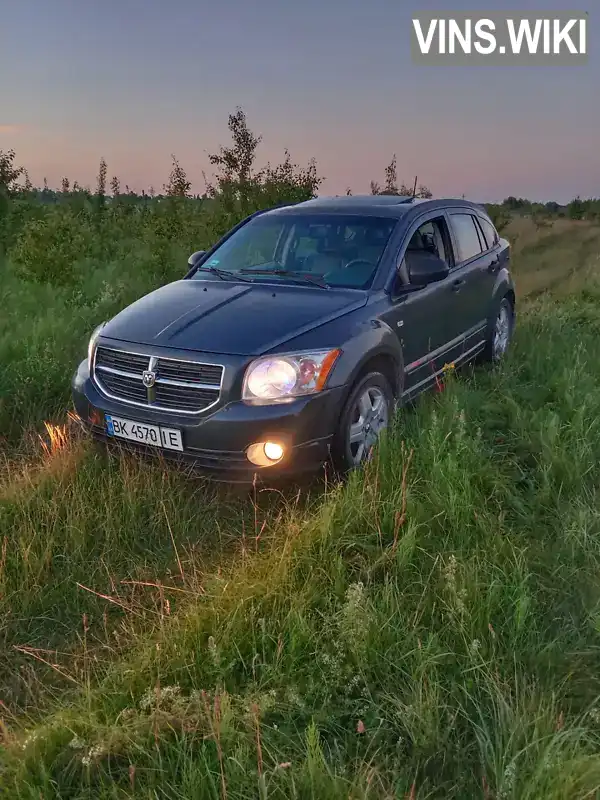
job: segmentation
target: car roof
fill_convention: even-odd
[[[289,215],[301,214],[305,212],[331,214],[348,214],[366,216],[399,218],[418,208],[420,212],[451,207],[466,207],[485,212],[485,207],[481,204],[462,199],[429,199],[392,195],[350,195],[348,196],[323,196],[299,203],[277,207],[263,212],[269,215]]]

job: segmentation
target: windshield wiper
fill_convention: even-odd
[[[213,267],[205,266],[199,266],[196,271],[207,271],[218,276],[221,280],[225,280],[238,279],[245,282],[251,282],[249,279],[239,276],[239,272],[234,273],[234,272]]]
[[[309,284],[318,286],[318,287],[327,289],[331,287],[320,277],[284,269],[244,268],[239,271],[245,274],[262,275],[273,275],[287,277],[300,284]]]

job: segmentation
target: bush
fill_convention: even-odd
[[[68,207],[60,206],[48,210],[44,217],[27,223],[8,256],[22,278],[40,283],[49,283],[56,286],[65,286],[73,281],[74,266],[77,261],[92,255],[95,242],[95,231],[85,215],[75,213]]]

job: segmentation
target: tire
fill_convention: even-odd
[[[508,296],[505,296],[500,303],[489,329],[481,360],[486,363],[491,364],[497,364],[503,359],[510,345],[514,328],[514,307]]]
[[[394,409],[394,396],[390,384],[384,375],[378,372],[371,372],[362,377],[350,392],[342,411],[337,429],[334,435],[332,446],[332,458],[335,469],[342,474],[359,467],[367,460],[381,432],[390,424]]]

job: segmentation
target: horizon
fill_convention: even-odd
[[[0,119],[0,150],[15,149],[17,163],[26,168],[34,185],[58,189],[63,177],[94,188],[100,157],[106,160],[109,174],[138,193],[153,186],[158,194],[168,179],[173,152],[191,181],[193,194],[204,192],[203,172],[212,177],[207,155],[230,141],[226,118],[239,106],[245,111],[251,131],[264,137],[257,154],[257,166],[281,161],[285,148],[301,167],[314,157],[319,175],[325,176],[320,195],[367,194],[371,180],[383,183],[385,167],[396,153],[399,181],[412,185],[415,176],[438,197],[465,197],[489,204],[513,195],[542,203],[600,196],[600,162],[596,144],[600,110],[593,102],[600,73],[593,45],[600,33],[597,19],[589,18],[590,62],[584,67],[425,67],[411,63],[409,32],[411,13],[454,9],[448,0],[411,0],[399,8],[386,0],[374,0],[368,9],[354,0],[324,8],[311,0],[297,8],[265,0],[250,9],[237,0],[213,9],[208,3],[177,0],[169,7],[153,1],[142,6],[110,0],[97,7],[81,7],[69,0],[56,0],[51,9],[23,0],[5,12],[5,29],[16,33],[1,46],[0,69],[11,77]],[[556,0],[528,0],[519,10],[550,13],[565,7]],[[480,3],[477,12],[513,10],[507,0]]]
[[[565,202],[559,202],[552,198],[542,199],[512,195],[508,195],[504,198],[493,201],[481,201],[474,197],[439,196],[434,193],[431,198],[426,198],[433,200],[458,200],[463,199],[472,203],[484,205],[503,205],[507,200],[512,199],[533,205],[546,205],[556,203],[560,209],[565,209],[573,202],[578,200],[582,202],[594,202],[600,200],[600,196],[592,195],[588,197],[578,195]],[[168,197],[162,186],[160,191],[156,190],[154,195],[150,195],[148,189],[143,188],[139,191],[134,191],[129,185],[129,189],[133,196],[150,196],[164,199]],[[73,190],[73,185],[71,181],[68,192],[79,191],[84,191],[93,196],[97,192],[97,188],[89,185],[82,185],[75,179],[78,185],[77,189]],[[119,197],[127,196],[125,184],[121,184],[122,191],[116,196],[108,188],[103,197],[112,199]],[[203,192],[197,192],[191,189],[188,199],[211,199],[209,195]],[[322,198],[331,198],[347,196],[347,192],[334,194],[321,192],[317,190],[315,196]],[[48,191],[55,194],[62,194],[62,188],[48,185]],[[362,196],[366,198],[373,196],[370,192],[351,192],[354,197]],[[40,192],[45,191],[44,187],[33,184],[31,191]],[[386,195],[386,191],[380,191],[379,195]],[[153,190],[157,187],[148,187]]]

